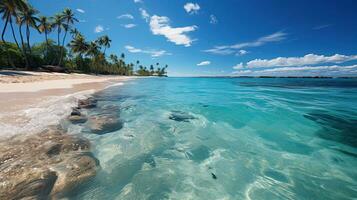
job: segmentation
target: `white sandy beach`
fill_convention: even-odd
[[[131,78],[119,76],[102,76],[79,74],[47,73],[41,72],[1,71],[0,76],[0,128],[4,131],[0,134],[9,136],[29,132],[35,132],[49,125],[53,125],[57,124],[59,120],[68,114],[78,99],[83,98],[113,84],[120,85],[124,81]]]

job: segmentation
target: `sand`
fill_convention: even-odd
[[[132,78],[120,76],[102,76],[79,74],[47,73],[43,72],[2,71],[0,71],[0,128],[3,129],[2,134],[15,134],[20,133],[34,127],[54,123],[63,115],[69,112],[70,107],[74,104],[76,98],[87,96],[105,88],[113,84],[119,85]],[[53,115],[47,112],[54,112]],[[47,120],[42,123],[41,120]]]

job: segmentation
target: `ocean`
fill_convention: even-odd
[[[104,112],[115,113],[121,122],[120,127],[104,134],[94,134],[87,130],[85,124],[65,124],[71,134],[80,134],[90,139],[94,155],[100,161],[100,168],[96,176],[76,189],[69,195],[70,199],[243,199],[251,200],[269,199],[312,199],[317,200],[356,199],[357,193],[357,79],[265,78],[142,78],[128,81],[123,85],[110,87],[94,95],[98,102],[98,108],[88,110],[88,115],[99,115]]]

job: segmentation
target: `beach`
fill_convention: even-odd
[[[0,77],[0,126],[1,132],[0,165],[1,181],[0,192],[0,199],[31,197],[36,198],[58,197],[64,191],[69,191],[73,187],[95,175],[99,165],[95,157],[91,155],[91,142],[84,137],[68,134],[66,129],[61,126],[60,122],[68,118],[81,99],[86,99],[96,92],[114,85],[118,86],[130,78],[118,76],[102,76],[78,74],[72,74],[37,72],[2,71]]]
[[[92,94],[113,84],[119,85],[131,78],[119,76],[101,76],[81,74],[74,74],[52,73],[40,72],[4,71],[0,76],[0,120],[3,127],[13,126],[20,127],[26,127],[26,122],[31,120],[25,111],[27,109],[34,109],[42,107],[50,102],[53,107],[53,101],[59,104],[65,102],[75,104],[76,99],[80,98],[84,98]],[[67,107],[67,112],[70,112],[68,105]],[[44,109],[43,112],[47,112]],[[53,124],[54,122],[49,123]]]

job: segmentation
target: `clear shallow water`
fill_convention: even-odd
[[[70,198],[77,199],[255,199],[352,199],[357,197],[357,80],[347,79],[283,79],[177,78],[150,78],[130,81],[123,86],[109,88],[96,95],[100,108],[116,105],[120,107],[120,117],[125,124],[121,130],[101,135],[88,134],[83,127],[76,125],[69,128],[73,133],[80,132],[93,141],[94,153],[100,162],[101,168],[96,177],[76,190]],[[97,109],[88,112],[93,115],[102,111]]]

